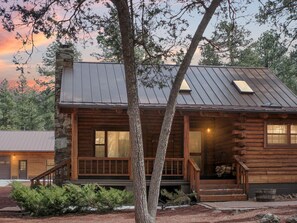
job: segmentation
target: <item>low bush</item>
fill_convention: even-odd
[[[83,186],[79,186],[71,184],[64,185],[62,188],[54,185],[49,187],[39,186],[32,189],[17,182],[12,183],[12,189],[11,196],[23,210],[34,216],[40,216],[59,215],[71,212],[89,212],[93,211],[100,212],[105,212],[113,210],[117,207],[127,204],[131,204],[133,199],[131,192],[114,189],[107,189],[94,184],[88,184]]]
[[[170,192],[165,189],[164,189],[160,191],[162,198],[164,206],[169,206],[174,205],[172,206],[178,205],[176,206],[183,205],[188,205],[192,203],[192,199],[194,202],[194,200],[196,201],[194,193],[188,194],[187,194],[181,190],[175,189],[174,192]]]
[[[131,192],[125,191],[120,190],[112,188],[111,189],[107,189],[103,187],[100,187],[100,189],[97,194],[98,198],[97,196],[99,202],[97,202],[97,209],[101,211],[109,211],[113,210],[118,207],[122,206],[124,204],[132,204],[133,200],[133,196]]]

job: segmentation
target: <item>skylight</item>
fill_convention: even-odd
[[[233,82],[232,82],[240,93],[245,93],[250,94],[254,93],[254,92],[250,86],[245,82],[247,81],[239,80],[233,80]]]
[[[182,81],[182,83],[180,88],[180,92],[190,92],[191,90],[188,84],[185,79]]]

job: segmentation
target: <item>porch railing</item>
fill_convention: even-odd
[[[237,183],[238,185],[241,184],[243,185],[243,189],[245,194],[248,194],[249,190],[249,169],[240,159],[238,155],[234,155],[234,159],[236,163],[236,173]]]
[[[129,176],[132,174],[131,171],[130,158],[111,158],[89,157],[78,157],[78,175],[81,176]],[[164,163],[163,176],[183,176],[183,166],[184,158],[166,158]],[[155,158],[147,158],[147,156],[144,160],[145,166],[145,173],[148,177],[152,174],[154,162]]]
[[[91,157],[78,157],[78,175],[85,176],[129,176],[130,174],[130,158],[121,158]]]
[[[189,158],[188,163],[188,179],[190,183],[190,186],[191,190],[196,192],[196,195],[198,199],[200,195],[200,170],[198,166],[195,161],[191,158]]]
[[[63,183],[65,180],[69,180],[70,179],[71,167],[71,160],[69,159],[67,159],[56,165],[52,168],[35,177],[31,179],[31,187],[38,185],[49,186],[47,185],[52,185],[53,183],[58,184],[58,185]]]
[[[182,158],[165,158],[164,166],[163,171],[163,176],[183,176],[183,165],[184,159]],[[144,158],[145,166],[145,174],[148,176],[152,175],[154,163],[155,158],[146,158],[148,157]]]

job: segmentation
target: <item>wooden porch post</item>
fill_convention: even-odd
[[[189,123],[189,116],[185,115],[184,118],[184,180],[187,180],[188,174],[188,168],[189,152],[189,132],[190,128]]]
[[[78,178],[78,166],[77,168],[78,162],[78,134],[77,117],[77,112],[75,111],[71,114],[72,130],[72,136],[71,153],[71,180],[77,180]]]

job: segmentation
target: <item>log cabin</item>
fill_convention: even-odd
[[[263,188],[275,188],[279,194],[297,192],[297,111],[297,97],[268,68],[255,68],[204,66],[189,66],[177,100],[177,107],[169,140],[163,173],[161,186],[176,186],[182,189],[195,191],[200,201],[214,201],[245,200],[254,196],[256,190]],[[66,48],[57,55],[56,82],[56,163],[62,163],[54,169],[69,167],[67,176],[71,182],[81,184],[92,182],[107,186],[124,186],[128,188],[132,186],[132,181],[129,136],[129,127],[127,111],[127,98],[123,65],[114,63],[78,62],[73,63],[70,50]],[[145,171],[148,183],[151,175],[160,129],[171,84],[170,79],[165,87],[146,87],[139,82],[139,97],[143,134]],[[173,78],[179,66],[171,65],[164,65],[161,75]]]
[[[0,179],[29,179],[33,178],[47,170],[51,169],[54,165],[54,144],[55,140],[54,135],[54,131],[0,131]]]

